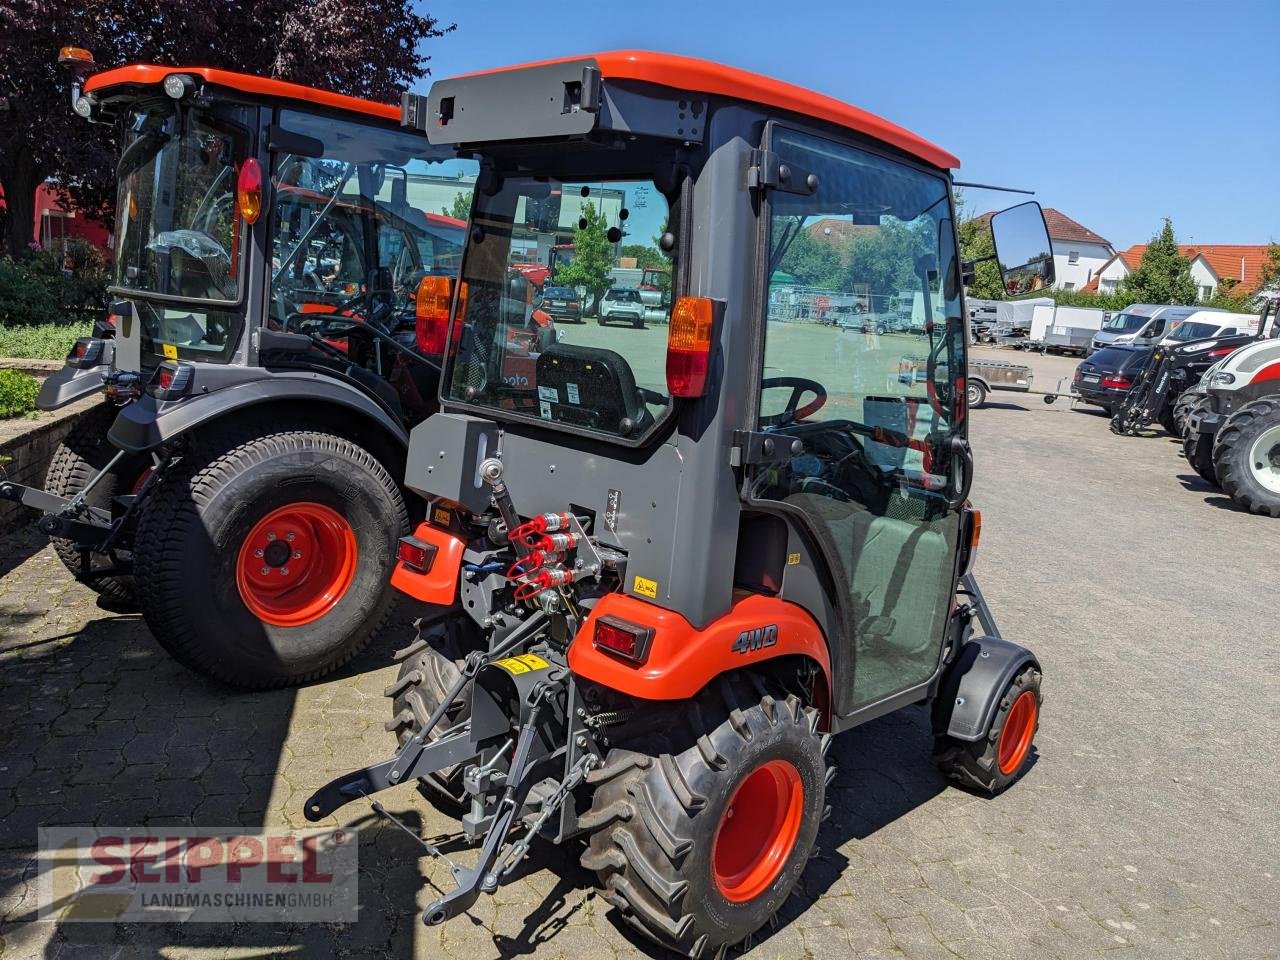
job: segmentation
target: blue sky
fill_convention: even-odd
[[[1121,247],[1148,240],[1168,215],[1182,241],[1206,244],[1280,242],[1280,0],[1049,0],[944,2],[940,0],[810,0],[804,3],[705,0],[565,3],[498,0],[425,0],[421,7],[459,30],[429,44],[433,76],[606,49],[641,48],[698,56],[761,72],[835,96],[893,120],[938,143],[962,159],[961,179],[1034,189],[1042,204],[1058,208]],[[984,210],[1016,202],[1007,195],[968,191],[971,209]]]

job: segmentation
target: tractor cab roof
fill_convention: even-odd
[[[879,140],[937,168],[959,168],[957,157],[917,135],[874,114],[831,97],[755,73],[701,59],[647,51],[623,50],[550,60],[468,74],[435,82],[426,98],[405,95],[405,123],[426,130],[432,142],[460,144],[586,134],[595,129],[610,129],[700,142],[705,97],[737,100],[833,125]],[[674,97],[668,110],[655,109],[653,102],[641,104],[631,94],[638,85],[666,88]],[[606,96],[593,87],[608,86]]]
[[[288,100],[391,120],[398,120],[401,112],[396,107],[285,81],[207,67],[166,66],[151,64],[134,64],[98,72],[87,79],[83,90],[102,99],[125,95],[144,87],[160,87],[169,75],[182,75],[203,80],[206,84],[257,97],[278,100]]]

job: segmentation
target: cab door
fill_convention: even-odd
[[[937,668],[955,583],[960,508],[970,467],[964,413],[965,348],[957,252],[948,184],[942,174],[861,147],[775,126],[768,148],[804,182],[816,174],[818,186],[812,193],[769,192],[764,207],[769,258],[760,375],[754,400],[757,432],[785,439],[771,447],[790,453],[783,461],[752,466],[748,472],[748,501],[786,515],[800,529],[833,586],[844,636],[829,637],[837,666],[833,680],[837,711],[845,715],[928,682]]]

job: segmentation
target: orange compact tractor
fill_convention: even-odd
[[[826,811],[831,736],[895,710],[931,703],[938,765],[966,787],[993,794],[1017,780],[1030,758],[1040,710],[1040,666],[1031,651],[999,637],[972,578],[980,517],[966,502],[974,467],[966,427],[965,264],[958,258],[950,154],[902,128],[844,103],[740,70],[676,56],[622,51],[436,81],[427,97],[406,96],[403,122],[480,169],[458,277],[433,279],[432,310],[424,321],[446,345],[437,412],[412,430],[405,484],[431,503],[426,520],[400,542],[392,585],[433,609],[419,637],[400,652],[389,727],[401,744],[390,759],[332,781],[306,801],[312,820],[395,784],[417,780],[429,797],[460,812],[463,831],[481,846],[471,866],[453,865],[457,887],[427,907],[426,923],[442,923],[506,881],[537,836],[559,844],[579,837],[603,898],[648,938],[690,956],[716,956],[770,921],[802,875]],[[672,298],[667,325],[575,325],[540,352],[513,384],[511,328],[526,324],[526,301],[509,290],[511,269],[604,215],[610,244],[647,236],[670,265]],[[800,236],[837,244],[844,273],[829,294],[915,302],[923,316],[919,330],[869,335],[819,323],[782,319],[796,279],[788,256]],[[1005,283],[1027,291],[1053,278],[1041,210],[1029,202],[992,218]],[[917,375],[899,376],[904,357],[928,357]]]
[[[399,125],[397,108],[284,82],[215,69],[134,65],[91,74],[75,92],[75,110],[89,122],[115,126],[121,145],[110,314],[72,350],[64,370],[47,381],[38,403],[49,410],[98,393],[103,402],[82,417],[53,458],[44,490],[0,483],[0,495],[42,511],[40,523],[73,575],[116,604],[139,605],[159,643],[192,668],[235,685],[266,688],[320,676],[352,657],[379,627],[393,597],[389,582],[396,540],[424,515],[425,502],[401,486],[410,428],[436,409],[442,345],[426,338],[418,290],[424,278],[456,271],[466,223],[444,214],[471,196],[477,165]],[[89,54],[69,47],[62,58],[87,74]]]

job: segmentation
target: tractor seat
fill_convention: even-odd
[[[633,372],[625,359],[614,351],[602,348],[556,343],[539,355],[536,365],[536,381],[541,417],[560,423],[599,430],[623,437],[639,436],[652,425],[653,419],[635,382]]]

